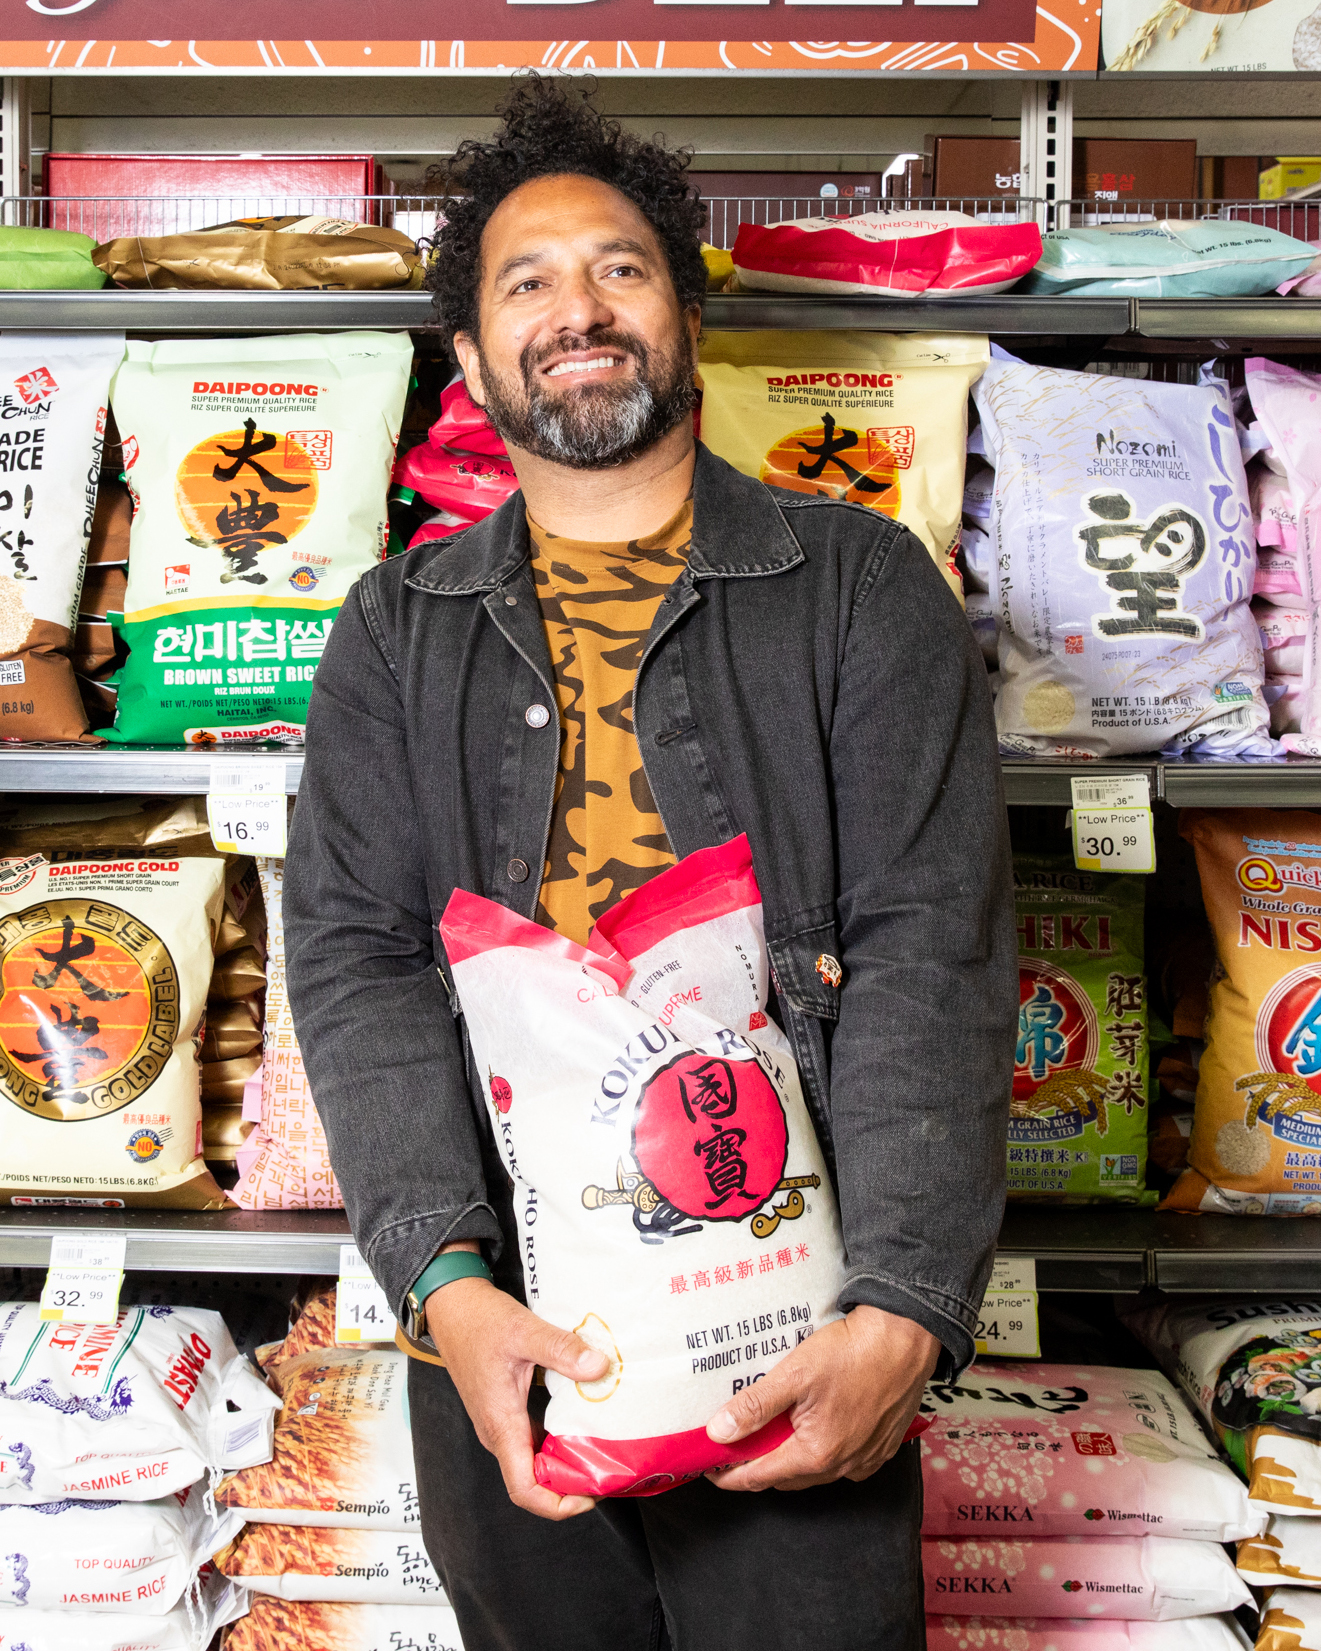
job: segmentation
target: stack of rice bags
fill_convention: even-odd
[[[223,1471],[270,1459],[275,1398],[235,1346],[219,1313],[200,1309],[145,1306],[122,1308],[111,1325],[42,1322],[38,1303],[0,1304],[0,1644],[33,1651],[203,1651],[216,1628],[242,1614],[247,1596],[207,1565],[209,1555],[232,1536],[238,1517],[216,1509],[211,1489]]]
[[[493,512],[519,487],[503,441],[483,410],[470,399],[462,374],[456,374],[441,395],[441,416],[428,432],[428,439],[401,456],[394,465],[393,482],[407,500],[419,497],[434,508],[436,513],[422,524],[409,542],[408,548],[459,532]]]
[[[230,1475],[217,1490],[217,1503],[249,1523],[216,1558],[216,1568],[254,1593],[249,1614],[231,1633],[227,1651],[287,1651],[291,1645],[332,1646],[338,1651],[368,1651],[383,1644],[428,1646],[462,1651],[455,1617],[421,1543],[417,1489],[406,1401],[407,1355],[390,1345],[334,1345],[334,1288],[315,1295],[284,1341],[261,1354],[270,1380],[283,1402],[275,1427],[273,1460]]]
[[[209,1161],[233,1165],[249,1129],[244,1112],[244,1094],[251,1079],[260,1072],[262,1057],[262,996],[266,982],[266,918],[255,862],[241,856],[227,861],[224,911],[216,940],[216,959],[206,1009],[205,1032],[200,1052],[205,1155]]]
[[[922,1409],[933,1421],[922,1439],[924,1486],[923,1556],[930,1651],[997,1646],[1024,1651],[1231,1651],[1244,1644],[1229,1614],[1252,1599],[1222,1544],[1258,1534],[1267,1522],[1233,1472],[1216,1457],[1187,1404],[1160,1372],[1075,1366],[977,1364],[953,1384],[929,1383]]]

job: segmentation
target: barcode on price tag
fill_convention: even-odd
[[[336,1342],[346,1343],[393,1341],[395,1333],[396,1320],[384,1292],[376,1282],[355,1245],[341,1245],[340,1250],[340,1270],[336,1296]]]
[[[287,764],[280,759],[227,757],[221,760],[213,760],[210,766],[210,792],[258,795],[284,795],[287,781]]]
[[[49,1268],[40,1298],[40,1316],[43,1321],[95,1324],[112,1323],[117,1315],[126,1249],[125,1234],[86,1234],[53,1237]]]
[[[286,763],[277,760],[229,758],[212,762],[208,798],[208,820],[214,846],[224,852],[283,857],[287,844]]]
[[[1072,802],[1075,808],[1149,808],[1151,804],[1149,777],[1144,773],[1129,775],[1111,775],[1093,774],[1071,777]]]
[[[1032,1358],[1040,1357],[1038,1305],[1034,1259],[997,1258],[990,1283],[983,1300],[976,1331],[977,1356]]]

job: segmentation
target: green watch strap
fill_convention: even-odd
[[[475,1277],[492,1281],[491,1271],[480,1255],[466,1251],[453,1251],[433,1259],[418,1277],[409,1293],[416,1310],[420,1312],[427,1298],[439,1288],[463,1278]]]

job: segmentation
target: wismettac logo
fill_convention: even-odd
[[[289,383],[278,381],[269,383],[261,381],[252,382],[240,381],[194,381],[193,394],[197,395],[210,394],[268,396],[274,397],[297,396],[318,396],[321,392],[320,387],[314,384]]]
[[[823,384],[830,388],[850,387],[888,388],[893,386],[897,375],[885,373],[825,372],[805,372],[800,374],[780,377],[768,376],[767,381],[768,386],[785,387],[809,387]]]

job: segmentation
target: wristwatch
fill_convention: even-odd
[[[436,1290],[462,1278],[477,1277],[492,1281],[493,1274],[480,1255],[465,1250],[455,1250],[435,1257],[419,1276],[405,1298],[407,1317],[404,1328],[407,1335],[414,1340],[423,1340],[428,1334],[425,1312],[425,1302]]]

